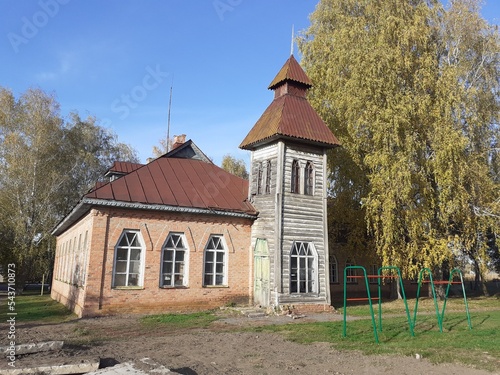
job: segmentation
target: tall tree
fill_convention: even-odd
[[[0,202],[2,206],[0,213],[0,263],[4,266],[9,263],[16,263],[16,280],[21,287],[26,280],[38,279],[50,269],[53,247],[53,239],[50,235],[51,230],[78,200],[116,159],[136,160],[135,152],[128,146],[116,142],[116,136],[98,126],[92,118],[83,121],[76,115],[72,115],[70,122],[65,123],[59,112],[59,106],[54,97],[36,89],[27,90],[17,101],[10,91],[0,88]]]
[[[315,84],[310,93],[310,100],[343,144],[343,151],[329,158],[333,178],[331,194],[349,203],[336,202],[350,211],[348,227],[359,228],[359,220],[366,222],[367,232],[384,264],[400,266],[406,275],[413,275],[423,267],[439,267],[453,258],[452,247],[462,255],[467,251],[469,258],[486,260],[486,228],[498,234],[498,223],[477,213],[493,209],[498,196],[498,161],[497,152],[499,112],[499,46],[498,31],[493,30],[478,14],[477,2],[470,0],[455,0],[445,9],[438,0],[389,0],[381,2],[369,0],[321,0],[311,18],[311,25],[299,42],[304,67]],[[334,217],[332,223],[335,227],[341,219]]]
[[[223,156],[221,168],[228,172],[240,177],[244,179],[248,179],[249,177],[244,160],[236,158],[228,154]]]
[[[174,140],[171,138],[164,137],[166,138],[162,138],[158,140],[158,145],[154,145],[152,149],[153,158],[157,158],[167,153],[172,150],[172,145],[174,144]]]

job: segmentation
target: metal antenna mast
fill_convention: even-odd
[[[168,112],[167,134],[167,144],[166,146],[167,150],[167,154],[170,150],[170,120],[171,108],[172,96],[173,82],[173,78],[172,76],[172,81],[170,91],[169,103]]]

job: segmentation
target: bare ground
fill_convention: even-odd
[[[367,374],[406,375],[420,374],[492,375],[488,372],[469,368],[456,364],[433,365],[424,358],[393,356],[368,356],[352,351],[340,351],[327,342],[304,345],[287,341],[278,334],[268,333],[242,332],[239,328],[250,325],[257,326],[267,324],[295,324],[307,321],[329,321],[340,320],[342,316],[332,313],[323,313],[295,319],[285,316],[277,316],[261,318],[249,318],[243,315],[231,315],[212,323],[208,328],[169,331],[160,327],[150,329],[139,323],[137,315],[74,320],[57,324],[16,324],[16,344],[60,340],[66,341],[63,350],[20,356],[16,361],[16,368],[75,363],[84,359],[100,359],[103,366],[133,361],[135,367],[148,371],[152,369],[140,360],[147,358],[159,365],[163,365],[176,373],[190,375],[220,375],[257,374],[261,375],[306,374]],[[8,368],[6,359],[0,361],[0,374]],[[4,346],[8,344],[6,337],[0,337],[0,345]]]

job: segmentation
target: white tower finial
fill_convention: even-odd
[[[293,55],[294,47],[294,25],[292,25],[292,29],[291,42],[291,53],[289,54]]]

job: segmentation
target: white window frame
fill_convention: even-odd
[[[336,258],[335,255],[331,255],[330,258],[330,284],[335,284],[339,282],[338,275],[338,263]]]
[[[380,268],[379,266],[375,264],[371,264],[369,267],[368,275],[378,275],[378,269]],[[378,278],[372,278],[374,277],[370,278],[369,279],[369,283],[372,284],[378,284]]]
[[[204,250],[203,273],[203,287],[223,287],[227,286],[228,253],[227,246],[223,234],[211,234],[208,240]],[[218,255],[222,255],[222,270],[217,271],[217,264],[221,263]],[[222,249],[212,249],[213,245],[217,247],[222,246]],[[207,277],[212,278],[207,283]],[[208,269],[210,264],[212,269]]]
[[[87,268],[89,253],[88,232],[86,229],[85,233],[83,245],[83,251],[84,255],[83,262],[82,270],[81,285],[85,287],[87,272]]]
[[[145,256],[145,245],[140,230],[124,230],[120,236],[115,246],[114,252],[113,273],[112,287],[116,289],[132,289],[143,288]],[[129,285],[130,268],[131,262],[130,255],[132,250],[140,250],[139,267],[137,285]],[[117,272],[118,251],[123,249],[127,249],[126,270],[125,272]],[[130,246],[130,244],[126,246],[120,246],[120,243],[124,237],[129,234],[135,234],[140,246]],[[124,274],[126,279],[125,285],[116,285],[116,276]]]
[[[318,293],[318,259],[316,250],[312,242],[302,241],[294,241],[290,253],[290,294],[311,294]],[[302,290],[301,283],[305,282],[305,288]],[[296,259],[295,263],[296,267],[294,269],[294,258]]]
[[[189,273],[188,271],[189,249],[186,238],[184,233],[180,232],[170,232],[167,237],[163,246],[162,245],[160,274],[160,287],[165,288],[173,288],[186,287],[188,284],[188,277]],[[165,272],[164,268],[169,260],[164,259],[167,252],[172,252],[172,267],[170,272]],[[176,284],[175,280],[177,275],[182,275],[182,283]],[[179,252],[183,252],[184,254],[182,262],[177,260],[177,256]],[[176,272],[176,265],[178,264],[182,265],[182,272]],[[165,283],[166,277],[169,276],[170,283]],[[170,238],[173,246],[168,246]],[[181,241],[182,246],[178,246]]]
[[[357,276],[357,269],[351,269],[353,268],[346,270],[346,278],[345,282],[348,284],[357,284],[359,279],[351,277],[352,276]],[[345,267],[347,268],[349,266],[355,266],[356,264],[354,260],[352,259],[347,259],[345,263]]]

